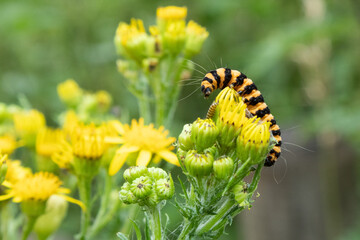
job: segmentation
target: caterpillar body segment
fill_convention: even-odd
[[[202,80],[201,86],[201,90],[207,98],[214,90],[218,89],[223,89],[228,86],[234,88],[240,95],[243,99],[246,105],[249,112],[253,115],[259,117],[262,121],[266,121],[271,123],[270,128],[272,134],[277,141],[277,143],[269,153],[266,158],[264,165],[267,166],[272,166],[279,157],[281,153],[281,145],[282,143],[280,127],[278,126],[274,117],[270,112],[270,110],[265,102],[264,98],[261,93],[251,79],[250,79],[244,74],[236,70],[232,70],[227,68],[221,68],[208,72]]]

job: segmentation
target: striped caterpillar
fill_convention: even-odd
[[[279,157],[281,152],[281,147],[282,141],[280,129],[276,122],[273,115],[270,112],[270,110],[265,102],[263,97],[251,79],[250,79],[244,74],[236,70],[232,70],[227,68],[219,68],[206,74],[202,81],[201,86],[201,90],[207,98],[216,88],[222,89],[228,86],[233,87],[240,95],[243,99],[248,109],[251,114],[258,117],[263,121],[267,121],[271,123],[270,128],[274,137],[277,141],[277,143],[269,153],[266,158],[264,165],[267,166],[272,166]]]

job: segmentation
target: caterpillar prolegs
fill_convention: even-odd
[[[280,129],[276,122],[267,105],[264,101],[264,98],[251,79],[250,79],[244,74],[236,70],[232,70],[227,68],[219,68],[206,74],[202,81],[201,86],[201,90],[207,98],[216,88],[222,89],[228,86],[233,87],[240,95],[243,99],[246,104],[247,104],[247,108],[251,114],[258,117],[263,121],[267,121],[271,123],[270,128],[274,137],[277,141],[277,143],[269,153],[266,158],[264,165],[267,166],[272,166],[279,157],[281,153],[281,147],[282,141]]]

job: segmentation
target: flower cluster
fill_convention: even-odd
[[[193,21],[186,22],[187,7],[168,6],[157,8],[157,16],[156,25],[150,26],[148,33],[145,28],[143,21],[139,19],[133,19],[128,23],[120,22],[116,32],[114,41],[118,54],[122,57],[117,62],[118,70],[127,79],[127,86],[132,93],[138,98],[141,117],[145,118],[145,122],[149,122],[152,115],[150,112],[153,107],[155,110],[155,121],[158,126],[170,123],[174,112],[180,89],[180,80],[189,76],[193,69],[193,65],[188,59],[199,53],[205,40],[209,37],[206,29]],[[150,99],[154,99],[154,106],[150,107]]]
[[[165,171],[160,168],[148,168],[140,166],[128,168],[124,173],[124,178],[126,181],[121,188],[119,195],[121,201],[126,204],[132,204],[136,203],[142,206],[155,206],[161,202],[161,201],[171,199],[174,194],[175,189],[173,181],[171,175],[168,175]]]
[[[183,216],[190,224],[188,228],[184,227],[182,234],[192,237],[198,237],[211,238],[222,233],[227,223],[224,219],[232,218],[245,207],[250,207],[251,199],[259,181],[260,172],[264,163],[266,156],[275,143],[271,137],[269,122],[262,122],[259,118],[253,117],[247,111],[246,105],[236,91],[231,88],[227,87],[218,94],[207,115],[207,119],[198,119],[191,124],[186,124],[179,136],[177,153],[183,171],[187,176],[193,190],[183,190],[186,197],[186,204],[178,206]],[[251,183],[244,182],[244,177],[248,175],[256,169]],[[219,209],[214,213],[210,214],[214,209]]]

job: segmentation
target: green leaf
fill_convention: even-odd
[[[133,224],[134,229],[136,234],[137,240],[141,240],[142,239],[142,235],[139,227],[137,223],[134,221],[130,219],[130,220]]]
[[[117,235],[117,237],[121,239],[122,240],[128,240],[128,236],[127,238],[126,235],[122,234],[124,233],[118,232]]]

